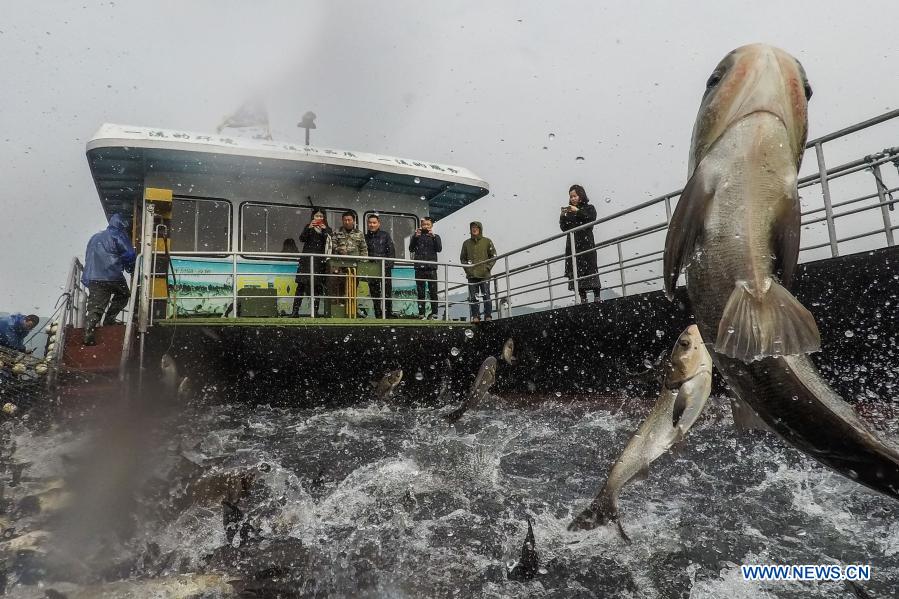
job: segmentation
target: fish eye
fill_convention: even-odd
[[[707,81],[706,86],[708,90],[715,86],[721,81],[722,75],[719,71],[714,71],[711,75]]]
[[[691,342],[687,339],[683,339],[678,342],[681,347],[685,348],[689,347],[690,343]]]
[[[813,91],[808,81],[804,81],[804,88],[805,96],[807,101],[812,97]]]

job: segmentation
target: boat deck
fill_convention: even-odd
[[[357,319],[345,318],[315,318],[303,317],[299,318],[281,317],[272,318],[264,317],[243,317],[235,319],[216,317],[199,317],[158,320],[153,325],[168,326],[220,326],[224,327],[241,326],[264,327],[377,327],[385,328],[400,327],[439,327],[443,328],[468,327],[478,323],[463,321],[426,320],[401,318],[387,319],[361,318]]]

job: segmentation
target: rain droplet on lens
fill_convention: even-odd
[[[414,374],[416,380],[420,381],[424,379],[424,374],[419,370],[420,371],[416,371],[415,376]]]
[[[466,338],[470,339],[474,337],[474,334],[473,330],[469,329],[466,329],[464,332]]]
[[[844,333],[845,337],[850,338],[854,337],[854,331],[852,330],[846,330]]]
[[[562,393],[560,391],[556,391],[555,394],[556,397],[561,397]]]
[[[583,161],[586,159],[582,156],[577,156],[575,160],[578,161]]]
[[[461,353],[460,352],[459,348],[455,347],[452,347],[450,351],[451,355],[453,356],[457,356]]]
[[[418,184],[420,183],[420,179],[419,177],[415,177],[414,179],[414,183]]]
[[[551,140],[553,140],[555,138],[555,134],[553,133],[549,133],[548,135],[548,139]]]

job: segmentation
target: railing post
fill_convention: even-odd
[[[664,196],[664,200],[666,212],[666,222],[670,223],[672,215],[671,200],[671,196]]]
[[[309,265],[310,287],[309,291],[310,295],[309,297],[310,301],[309,305],[310,309],[310,317],[314,319],[317,311],[315,307],[315,287],[314,258],[310,254],[309,259]],[[299,297],[300,307],[302,302],[302,297]]]
[[[837,257],[839,254],[834,222],[832,205],[826,167],[823,154],[823,149],[822,145],[819,141],[815,146],[816,153],[819,170],[819,174],[826,216],[826,220],[832,257]]]
[[[377,301],[381,301],[382,313],[382,319],[387,319],[388,317],[386,307],[387,303],[386,296],[387,293],[386,278],[387,263],[385,258],[379,258],[381,262],[381,298]]]
[[[626,285],[624,268],[623,259],[622,247],[621,242],[616,243],[619,262],[619,270],[622,289],[622,297],[626,296]]]
[[[547,288],[549,293],[549,297],[550,309],[554,309],[554,299],[552,287],[552,282],[551,265],[547,260],[546,264],[547,280]]]
[[[569,240],[571,251],[571,256],[570,256],[572,268],[572,275],[573,289],[575,296],[575,305],[579,302],[580,297],[577,265],[576,260],[577,255],[575,242],[574,233],[570,231],[569,236]]]
[[[504,259],[505,269],[506,298],[506,305],[510,316],[511,314],[511,300],[510,285],[509,264],[509,260],[507,255]],[[501,313],[499,316],[502,317]]]
[[[444,263],[443,267],[444,273],[444,285],[443,289],[444,301],[444,321],[450,321],[449,308],[449,302],[448,293],[449,289],[448,280],[448,265]]]
[[[237,252],[232,252],[232,308],[233,306],[231,319],[237,319],[238,315],[238,306],[237,287],[238,283]]]
[[[884,226],[884,230],[886,237],[887,245],[891,246],[895,245],[892,228],[891,219],[889,213],[889,208],[885,194],[885,186],[882,182],[880,164],[876,164],[872,167],[874,175]]]

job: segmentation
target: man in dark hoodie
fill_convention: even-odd
[[[481,222],[475,221],[470,223],[470,238],[464,241],[461,249],[460,260],[463,265],[473,265],[464,267],[469,287],[469,301],[471,322],[479,322],[479,308],[476,297],[479,291],[483,297],[483,320],[492,320],[492,305],[490,291],[490,278],[492,268],[495,262],[494,258],[497,254],[493,242],[482,235],[483,229]]]
[[[95,330],[106,310],[104,325],[114,324],[117,315],[126,306],[130,293],[122,271],[133,272],[136,255],[128,233],[128,224],[122,215],[115,213],[110,217],[108,228],[93,235],[87,245],[85,255],[85,266],[82,275],[82,283],[88,287],[89,293],[85,322],[84,345],[95,345]]]
[[[428,286],[431,309],[431,318],[436,319],[438,315],[437,290],[437,263],[438,253],[442,251],[442,244],[440,236],[432,232],[433,220],[429,217],[422,217],[420,228],[416,230],[410,241],[409,249],[416,261],[435,262],[433,265],[416,262],[414,266],[415,273],[419,318],[424,319],[426,310],[425,293],[425,286]]]

